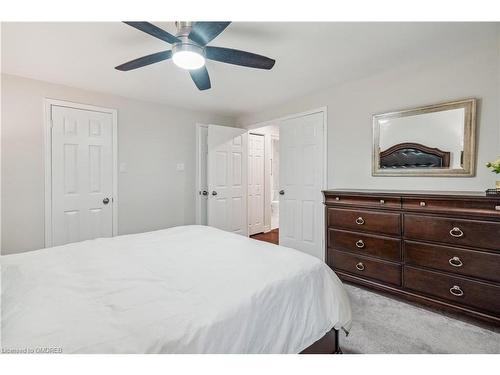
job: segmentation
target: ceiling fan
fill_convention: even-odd
[[[205,65],[205,59],[217,61],[247,67],[269,70],[274,66],[276,60],[260,55],[240,50],[206,45],[228,27],[231,22],[176,22],[177,32],[175,36],[148,22],[123,22],[126,24],[173,45],[172,49],[159,52],[138,58],[115,67],[115,69],[122,71],[129,71],[172,58],[173,62],[181,68],[188,70],[195,84],[199,90],[206,90],[211,88],[210,78]]]

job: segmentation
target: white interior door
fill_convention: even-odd
[[[51,132],[52,204],[52,246],[101,237],[108,237],[113,235],[113,206],[112,202],[113,184],[113,119],[112,114],[59,106],[51,106],[52,127]]]
[[[324,128],[323,112],[312,114],[285,120],[280,125],[280,163],[279,170],[281,191],[280,192],[280,221],[279,244],[300,250],[324,260],[323,235],[323,228],[324,219],[322,203],[322,194],[324,167]]]
[[[197,148],[198,146],[197,155],[197,198],[196,219],[196,223],[202,225],[207,225],[207,216],[208,194],[208,180],[207,176],[208,158],[208,125],[198,125],[197,130]]]
[[[208,225],[228,231],[244,235],[248,235],[247,220],[247,193],[248,137],[244,129],[212,125],[208,125],[208,185],[209,189],[208,206]]]
[[[248,225],[249,231],[249,235],[264,232],[264,195],[265,173],[264,169],[265,165],[265,157],[264,153],[265,145],[265,138],[263,135],[253,134],[249,134],[248,139],[248,203],[249,221]]]

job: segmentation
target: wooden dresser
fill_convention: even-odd
[[[386,292],[432,307],[474,317],[500,326],[500,197],[486,197],[485,194],[432,192],[361,191],[332,190],[324,192],[326,215],[326,261],[343,280]]]

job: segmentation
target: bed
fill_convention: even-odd
[[[415,168],[449,168],[450,164],[450,152],[444,151],[437,148],[433,148],[417,143],[412,143],[406,142],[394,145],[386,150],[380,152],[380,167],[383,169],[393,169],[402,168],[406,169]]]
[[[251,239],[205,226],[182,226],[152,232],[86,241],[19,254],[2,256],[2,348],[12,350],[51,348],[63,353],[292,353],[307,352],[341,329],[349,330],[351,319],[350,304],[341,282],[330,268],[318,259],[295,250]]]

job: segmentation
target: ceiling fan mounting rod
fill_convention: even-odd
[[[187,38],[189,35],[191,31],[194,24],[193,22],[189,21],[176,21],[175,24],[177,29],[177,33],[176,36],[179,37],[183,37]]]

